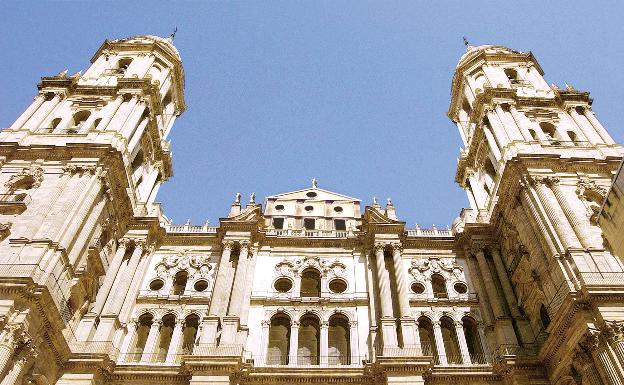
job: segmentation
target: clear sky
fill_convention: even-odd
[[[446,116],[454,67],[465,48],[461,37],[465,35],[473,45],[498,44],[524,51],[533,51],[545,71],[547,82],[591,91],[597,115],[619,143],[624,139],[622,121],[624,64],[624,1],[435,1],[278,1],[216,2],[77,2],[3,1],[0,5],[0,20],[4,30],[0,36],[0,127],[9,126],[33,98],[40,76],[56,74],[67,68],[70,74],[86,68],[93,53],[104,40],[147,34],[167,36],[178,26],[175,44],[181,53],[186,74],[187,112],[177,120],[171,136],[175,175],[161,187],[159,198],[167,215],[179,224],[190,218],[196,225],[225,216],[237,190],[247,196],[255,191],[260,201],[266,196],[308,187],[313,176],[319,180],[319,187],[360,198],[369,205],[373,197],[392,197],[401,219],[424,226],[448,226],[468,201],[453,179],[461,140],[456,128]]]

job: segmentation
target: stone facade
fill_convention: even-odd
[[[169,39],[146,36],[104,42],[84,74],[43,77],[34,101],[12,126],[0,132],[0,248],[0,385],[27,384],[97,385],[118,384],[291,384],[295,383],[394,384],[624,384],[624,266],[605,244],[596,216],[624,153],[592,113],[589,93],[547,85],[534,55],[496,46],[468,47],[454,74],[449,118],[457,124],[464,143],[455,179],[468,195],[471,207],[463,210],[451,230],[406,228],[391,201],[362,206],[361,200],[319,188],[315,180],[310,188],[267,197],[261,206],[253,195],[243,204],[239,193],[218,226],[173,225],[154,201],[159,187],[172,173],[168,136],[176,117],[185,111],[183,70],[179,54]]]
[[[607,197],[604,201],[598,219],[603,232],[606,245],[610,252],[620,258],[624,258],[624,235],[621,230],[624,226],[624,161],[620,166]]]

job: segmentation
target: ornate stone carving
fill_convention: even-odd
[[[422,282],[430,278],[432,274],[439,274],[448,279],[457,280],[465,282],[463,267],[456,263],[451,259],[440,259],[432,257],[428,259],[416,259],[412,260],[411,265],[408,270],[408,273],[413,276],[416,281]]]
[[[13,174],[5,184],[5,186],[12,190],[16,189],[23,184],[27,184],[30,186],[27,188],[38,188],[41,184],[43,180],[44,175],[44,171],[42,167],[38,166],[32,166],[28,168],[25,168],[20,172],[16,174]]]
[[[182,270],[187,271],[189,278],[210,278],[213,268],[209,261],[209,257],[204,255],[189,255],[185,253],[181,254],[165,255],[155,268],[158,276],[164,278],[174,276],[177,272]]]
[[[607,191],[605,187],[599,185],[593,180],[586,179],[582,179],[577,182],[577,187],[576,192],[578,196],[582,198],[587,196],[587,192],[593,192],[601,196],[603,200],[606,195]]]

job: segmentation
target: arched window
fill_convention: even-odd
[[[185,320],[183,331],[182,344],[182,354],[192,354],[194,349],[197,333],[199,326],[199,317],[195,314],[190,314]]]
[[[446,283],[444,277],[438,274],[434,274],[431,276],[431,280],[433,292],[435,298],[448,298]]]
[[[350,328],[348,320],[344,315],[337,314],[330,317],[329,321],[328,340],[328,364],[333,365],[339,364],[342,365],[348,365],[351,363],[350,350]]]
[[[461,350],[460,352],[454,321],[450,317],[444,316],[440,319],[440,324],[447,362],[450,364],[457,364],[462,363]]]
[[[266,360],[268,365],[287,365],[289,361],[290,335],[290,328],[291,320],[286,314],[278,313],[271,318],[269,329],[267,358]]]
[[[70,125],[69,131],[76,131],[80,129],[89,117],[91,113],[90,111],[83,110],[75,113],[72,118]]]
[[[434,335],[433,326],[431,322],[428,317],[421,316],[418,320],[418,331],[423,355],[430,355],[435,357],[435,362],[438,363],[438,355],[437,350],[435,347],[435,340]]]
[[[519,78],[518,74],[516,70],[511,68],[506,68],[504,71],[505,74],[512,85],[514,84],[518,84],[519,82]]]
[[[306,314],[301,318],[299,328],[297,358],[297,364],[306,365],[319,365],[320,337],[320,329],[319,325],[320,323],[318,317],[312,314]]]
[[[529,132],[533,140],[538,140],[538,137],[535,131],[536,130],[530,129],[529,128]]]
[[[486,190],[490,193],[492,192],[494,187],[496,175],[496,170],[494,166],[489,158],[487,158],[485,162],[484,170],[485,172],[485,180]]]
[[[93,126],[93,128],[97,128],[100,123],[102,120],[102,118],[99,118],[95,119]]]
[[[184,293],[186,286],[188,278],[188,273],[184,270],[180,270],[182,271],[177,272],[174,278],[173,287],[173,294],[176,295],[180,295]]]
[[[153,316],[148,313],[143,315],[139,318],[133,346],[130,352],[128,361],[139,362],[145,347],[151,326],[153,322]]]
[[[547,329],[551,321],[551,320],[546,307],[542,303],[539,313],[540,319],[543,329]]]
[[[480,73],[475,77],[475,89],[476,93],[478,93],[483,92],[485,87],[486,81],[484,74]]]
[[[567,131],[567,133],[574,145],[578,140],[578,138],[575,132],[573,131]]]
[[[164,362],[166,359],[175,326],[176,318],[173,314],[166,314],[162,319],[162,324],[159,331],[159,335],[158,348],[156,354],[155,361],[160,362]]]
[[[547,122],[543,122],[539,124],[539,125],[542,130],[547,138],[551,143],[552,144],[559,144],[559,139],[557,136],[556,128],[555,127],[552,123]]]
[[[466,342],[472,363],[484,364],[486,362],[483,350],[483,346],[480,337],[477,324],[473,318],[467,316],[462,318],[463,329],[464,331]]]
[[[51,121],[50,126],[50,127],[52,130],[57,128],[60,123],[62,119],[60,118],[55,118]]]
[[[115,71],[116,74],[118,74],[122,75],[126,73],[128,68],[132,62],[132,58],[121,58],[118,62]]]
[[[301,291],[300,293],[301,297],[321,297],[321,283],[320,274],[317,270],[313,269],[306,269],[301,276]]]

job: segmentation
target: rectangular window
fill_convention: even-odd
[[[343,231],[346,230],[346,221],[343,219],[336,219],[334,220],[335,230],[339,231]]]
[[[284,218],[273,218],[273,227],[276,229],[283,229],[284,223]]]
[[[315,219],[311,218],[304,218],[304,225],[305,229],[310,230],[314,230],[315,228]]]

